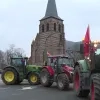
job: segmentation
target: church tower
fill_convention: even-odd
[[[65,39],[64,26],[63,21],[58,15],[56,4],[55,0],[48,0],[47,8],[46,11],[45,15],[40,21],[39,29],[39,33],[37,35],[35,39],[36,40],[32,42],[31,49],[31,63],[34,64],[41,64],[42,66],[43,62],[43,54],[45,50],[49,52],[52,55],[56,55],[65,54]]]

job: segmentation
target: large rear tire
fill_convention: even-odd
[[[85,81],[83,80],[82,80],[82,76],[83,78],[81,71],[80,72],[80,67],[79,66],[75,66],[74,75],[74,89],[76,93],[77,96],[80,97],[87,97],[89,94],[89,90],[86,90],[82,89],[82,81]]]
[[[40,78],[38,73],[32,72],[28,75],[28,82],[32,85],[36,85],[40,84]]]
[[[91,81],[90,96],[91,94],[90,100],[100,100],[100,74],[96,74],[94,75],[93,76],[93,77]]]
[[[45,68],[41,70],[40,75],[40,80],[41,84],[45,87],[50,87],[53,83],[53,76],[51,76],[47,69],[46,70]]]
[[[61,90],[68,90],[69,86],[69,80],[68,76],[64,73],[63,74],[59,74],[57,78],[57,87]]]
[[[2,73],[1,77],[3,82],[7,85],[15,85],[17,80],[17,74],[16,70],[15,70],[12,68],[6,68]]]

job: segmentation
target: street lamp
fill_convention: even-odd
[[[94,44],[95,49],[97,46],[97,44]]]
[[[99,45],[97,44],[100,44],[100,41],[96,40],[95,41],[91,41],[91,42],[95,48]],[[84,38],[83,37],[82,42],[84,42]]]
[[[93,44],[95,48],[99,45],[97,44],[100,44],[100,41],[95,40],[97,41],[92,41]]]

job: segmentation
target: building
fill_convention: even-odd
[[[65,54],[65,47],[66,49],[65,39],[64,26],[63,21],[58,15],[56,4],[55,0],[48,0],[48,2],[46,12],[44,17],[40,20],[39,31],[39,32],[36,37],[35,40],[32,41],[31,48],[31,53],[30,62],[33,64],[43,64],[43,57],[44,51],[48,51],[51,55],[64,54]]]

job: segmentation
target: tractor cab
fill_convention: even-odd
[[[90,48],[90,53],[89,57],[85,58],[90,64],[90,69],[91,73],[95,73],[100,72],[100,48],[99,44],[95,45],[97,44],[92,43],[89,45],[91,49]],[[80,46],[80,53],[84,55],[84,47],[82,43]]]
[[[20,66],[26,66],[27,64],[27,62],[28,58],[25,58],[19,57],[17,58],[11,58],[11,62],[9,63],[13,66],[17,66],[15,67]]]
[[[27,73],[26,72],[26,67],[28,63],[28,58],[26,57],[15,57],[11,58],[11,60],[10,65],[15,68],[21,72]]]
[[[100,69],[100,65],[99,67],[100,63],[100,48],[96,50],[95,53],[95,64],[96,68]]]
[[[93,61],[91,61],[95,64],[93,64],[94,66],[92,70],[94,71],[92,72],[100,72],[100,48],[97,48],[94,53]]]
[[[65,56],[59,55],[61,56],[57,55],[55,56],[49,56],[48,58],[47,65],[48,65],[54,68],[55,69],[60,68],[64,66],[66,66],[73,67],[73,63],[72,59],[67,56]]]
[[[65,70],[69,71],[71,75],[71,78],[70,78],[72,82],[73,70],[75,69],[73,67],[74,63],[73,59],[67,56],[59,55],[53,55],[55,56],[50,56],[48,57],[47,66],[50,66],[55,72],[55,76],[58,74],[65,72]]]

